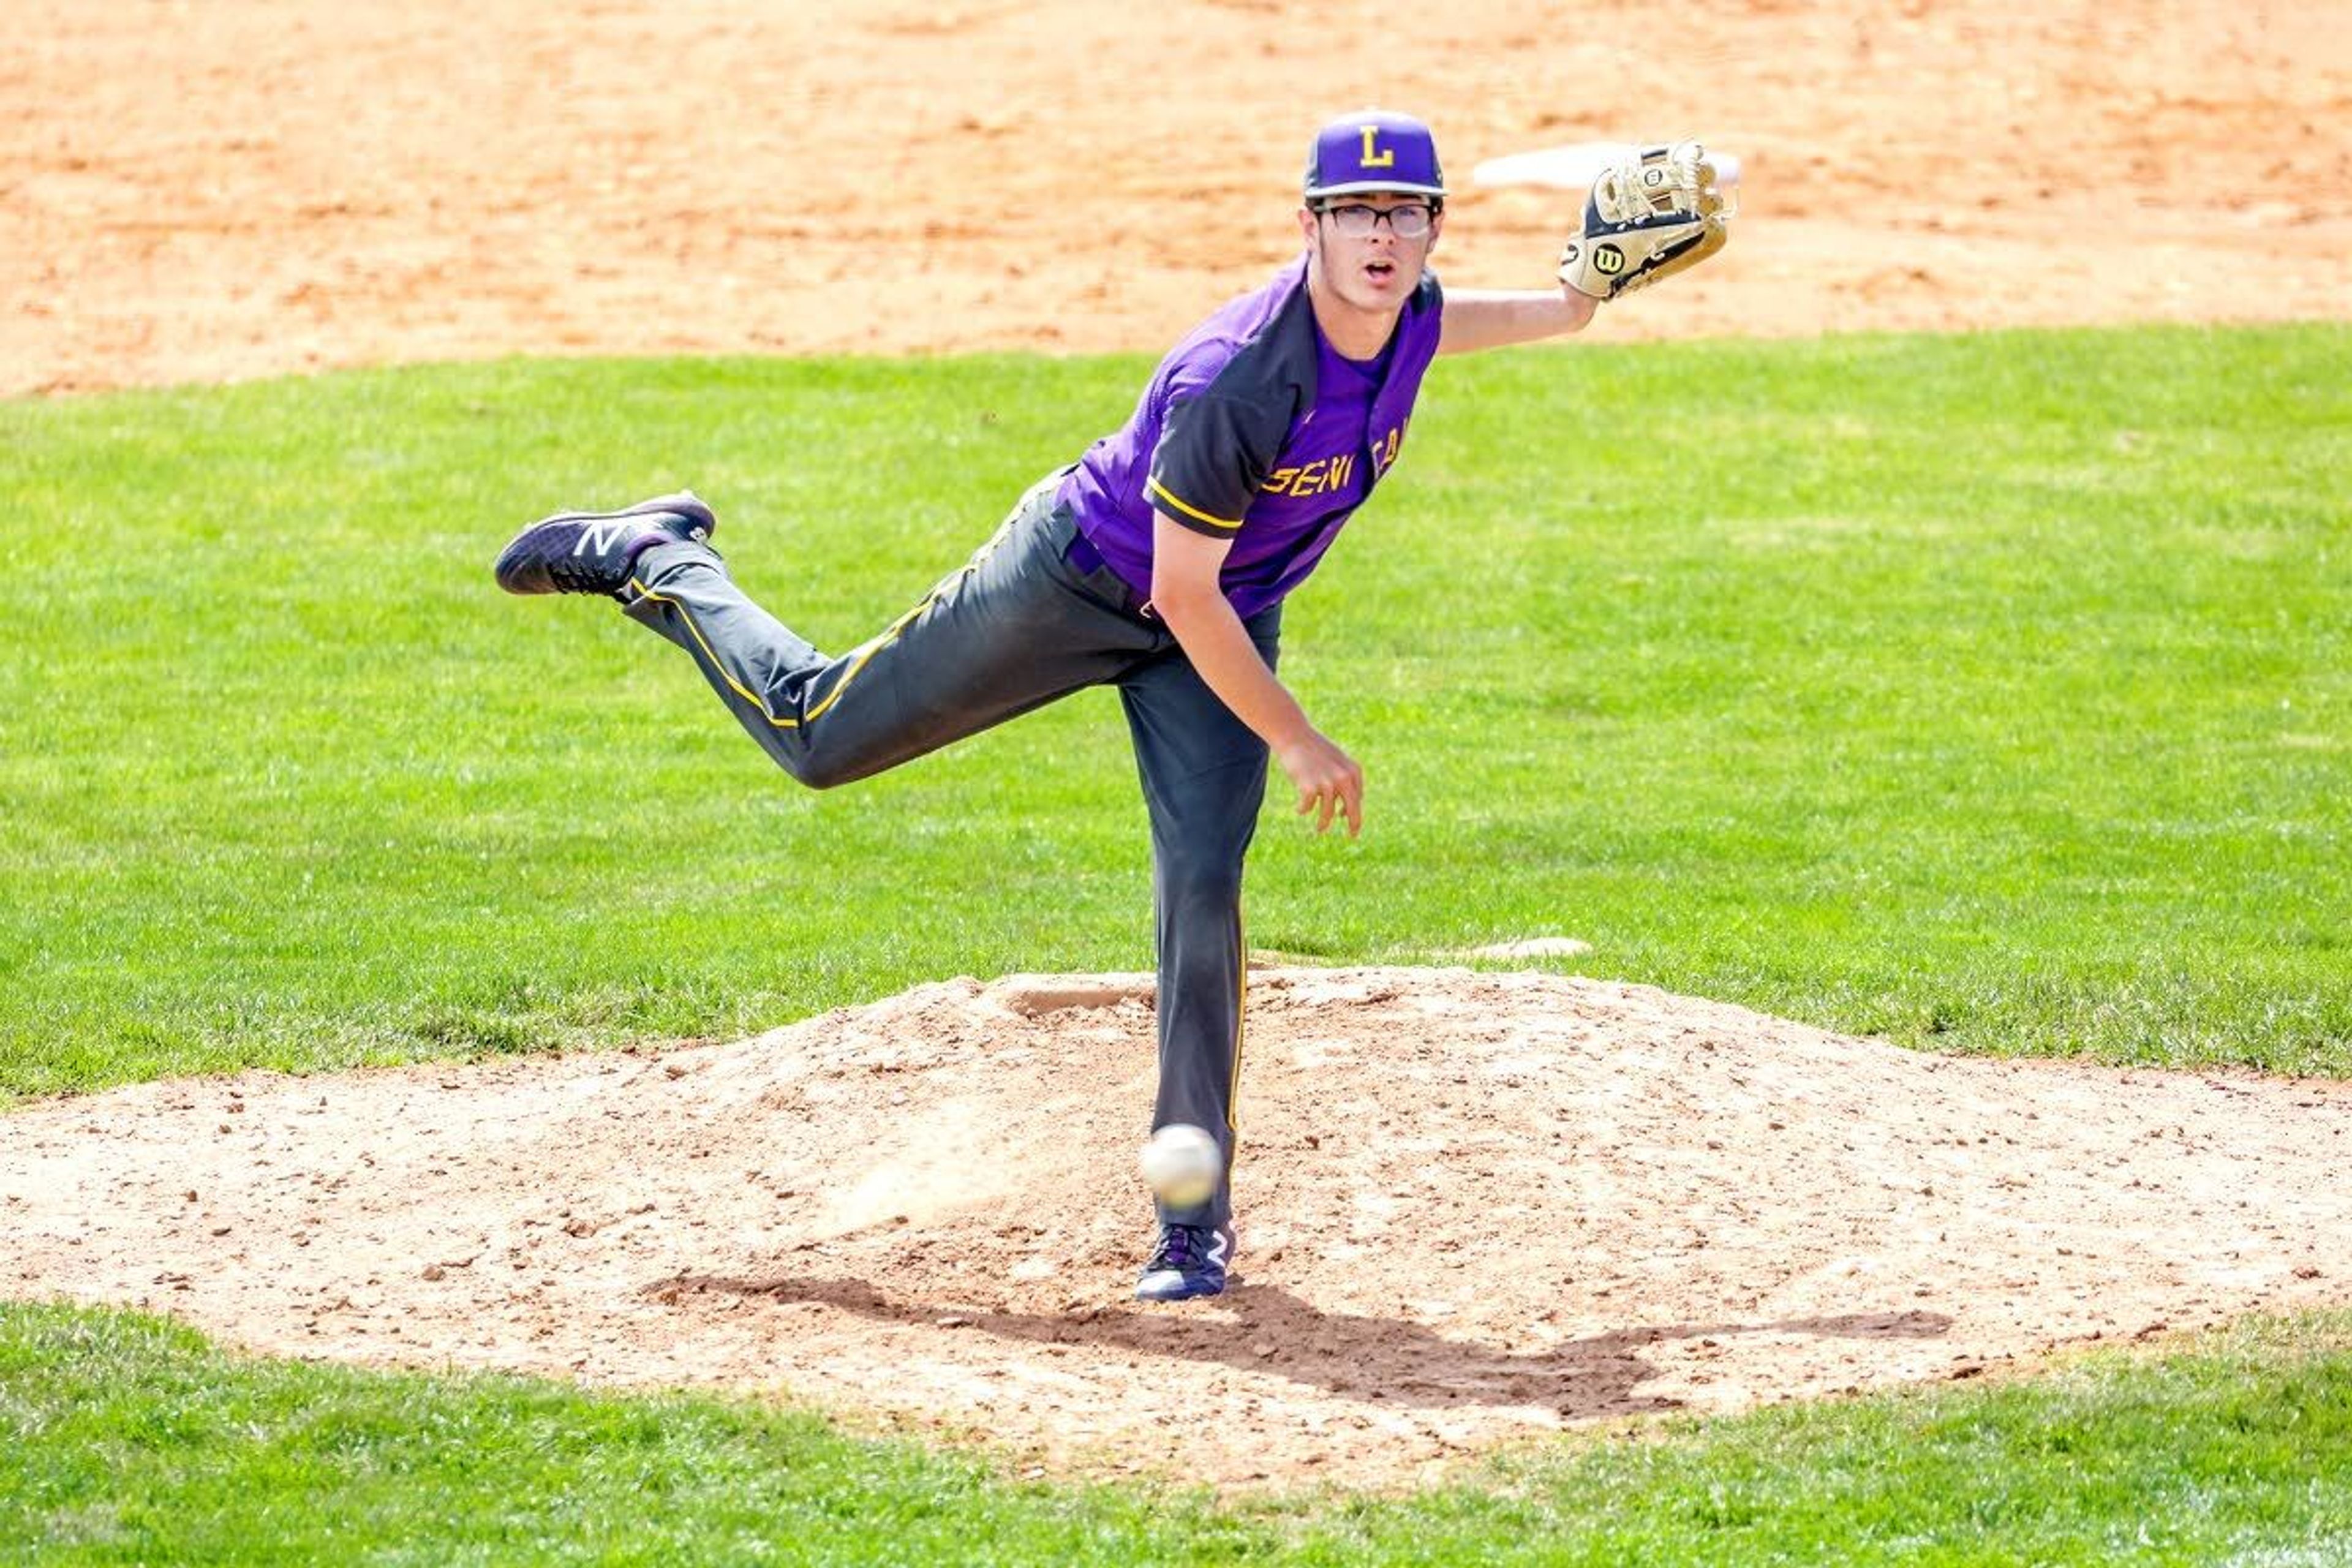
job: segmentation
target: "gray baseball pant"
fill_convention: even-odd
[[[795,780],[821,789],[866,777],[1085,688],[1108,683],[1121,693],[1153,834],[1158,976],[1159,1087],[1152,1128],[1182,1121],[1211,1130],[1223,1148],[1228,1179],[1209,1202],[1189,1209],[1160,1208],[1164,1222],[1222,1225],[1229,1216],[1245,959],[1240,905],[1244,861],[1264,795],[1268,749],[1203,682],[1169,631],[1138,606],[1123,579],[1091,557],[1068,510],[1054,503],[1058,473],[1033,487],[988,543],[898,622],[850,652],[830,658],[751,601],[702,543],[663,544],[639,557],[625,613],[687,651],[746,731]],[[1244,628],[1271,668],[1278,656],[1279,605],[1249,618]]]

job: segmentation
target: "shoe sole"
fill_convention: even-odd
[[[1139,1285],[1134,1296],[1135,1300],[1149,1302],[1172,1302],[1210,1298],[1222,1295],[1231,1283],[1230,1279],[1213,1287],[1185,1289],[1171,1293],[1147,1293]]]

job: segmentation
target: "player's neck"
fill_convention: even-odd
[[[1341,299],[1318,268],[1310,267],[1307,282],[1310,301],[1318,329],[1335,352],[1350,360],[1366,361],[1375,360],[1389,342],[1402,310],[1370,310],[1357,307]]]

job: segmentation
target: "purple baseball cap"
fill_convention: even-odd
[[[1370,192],[1398,192],[1444,198],[1445,191],[1432,132],[1423,122],[1408,115],[1368,109],[1328,122],[1317,134],[1311,148],[1304,179],[1304,198],[1310,202],[1332,196]]]

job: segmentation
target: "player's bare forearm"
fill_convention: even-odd
[[[1204,681],[1238,718],[1264,739],[1298,791],[1298,814],[1316,814],[1318,833],[1343,817],[1351,837],[1361,831],[1363,780],[1361,769],[1346,752],[1314,728],[1298,704],[1257,653],[1240,620],[1222,594],[1180,595],[1172,603],[1155,597],[1154,605]]]
[[[1219,573],[1230,544],[1196,534],[1163,515],[1156,522],[1152,605],[1204,682],[1238,719],[1264,740],[1298,791],[1298,812],[1318,814],[1318,833],[1343,816],[1351,837],[1360,832],[1364,781],[1361,768],[1340,748],[1313,727],[1301,707],[1260,655],[1219,584]]]
[[[1164,587],[1155,593],[1153,609],[1166,624],[1205,683],[1242,721],[1276,751],[1294,743],[1313,728],[1303,710],[1260,656],[1237,615],[1221,593],[1169,593]]]
[[[1444,294],[1439,353],[1458,353],[1538,341],[1580,331],[1592,320],[1597,302],[1581,293],[1563,288],[1550,290],[1449,290]]]

